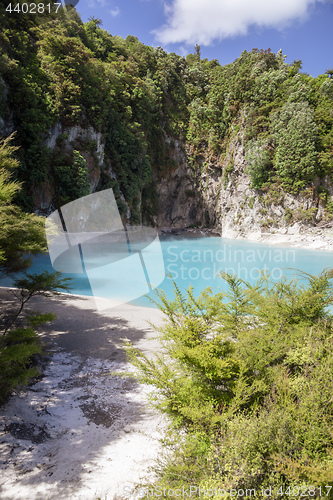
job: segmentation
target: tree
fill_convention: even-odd
[[[13,204],[14,195],[21,189],[21,184],[11,179],[12,172],[18,165],[18,161],[12,156],[18,148],[12,145],[11,142],[13,135],[0,141],[0,279],[28,269],[31,263],[31,257],[27,257],[27,254],[35,255],[47,250],[43,218],[33,214],[28,214],[24,212],[18,207]]]
[[[318,128],[313,119],[313,112],[307,102],[287,102],[282,108],[280,112],[276,113],[272,117],[272,125],[274,141],[276,145],[276,150],[275,167],[280,177],[289,185],[297,190],[304,187],[304,185],[312,180],[316,172],[317,160],[316,141],[318,134]]]
[[[260,140],[253,139],[248,142],[245,157],[245,159],[248,164],[246,171],[250,174],[252,181],[252,187],[260,189],[264,183],[268,180],[269,175],[272,165],[270,149],[270,142],[264,139]]]
[[[64,204],[70,201],[80,198],[89,194],[90,190],[90,186],[86,162],[85,158],[77,150],[73,150],[73,164],[71,165],[60,166],[56,167],[56,178],[58,186],[58,200],[59,204]]]
[[[9,277],[26,272],[31,264],[31,256],[45,252],[47,248],[44,225],[44,219],[34,214],[28,214],[24,212],[17,206],[13,204],[13,197],[22,187],[17,181],[10,180],[12,172],[18,165],[18,161],[12,156],[18,148],[10,144],[13,135],[0,141],[0,278]],[[35,275],[27,274],[13,281],[19,291],[15,294],[21,304],[16,319],[21,312],[26,302],[36,295],[49,296],[50,292],[55,293],[56,289],[62,289],[68,291],[67,279],[61,279],[59,273],[51,273],[46,272]]]
[[[292,64],[290,65],[289,74],[291,76],[295,76],[299,71],[302,67],[302,61],[300,60],[293,60]]]
[[[329,99],[333,100],[333,79],[331,78],[327,79],[322,83],[320,90],[321,94]]]
[[[47,271],[44,271],[38,274],[33,274],[27,273],[22,277],[15,279],[13,283],[15,287],[10,293],[19,301],[19,308],[8,314],[4,323],[4,330],[3,335],[5,335],[20,315],[28,301],[35,296],[50,297],[53,295],[59,295],[59,290],[65,292],[69,292],[69,287],[68,283],[71,278],[62,278],[60,272],[51,273]],[[39,322],[37,322],[35,317],[35,327],[42,323],[44,319],[49,320],[49,315],[39,315]]]
[[[69,291],[68,279],[61,278],[59,273],[50,273],[46,271],[39,274],[24,274],[31,264],[31,259],[27,254],[34,255],[47,250],[43,219],[33,214],[24,213],[19,207],[14,205],[13,200],[14,195],[21,189],[21,185],[16,181],[10,179],[13,171],[18,165],[18,161],[12,156],[18,148],[10,144],[13,136],[0,140],[0,278],[11,277],[18,273],[22,274],[14,280],[15,289],[10,291],[19,302],[18,308],[10,301],[1,304],[0,311],[0,329],[2,333],[0,340],[0,404],[4,403],[13,389],[20,384],[25,384],[38,374],[32,362],[34,356],[42,352],[42,348],[35,330],[40,325],[55,318],[54,314],[29,313],[24,319],[18,328],[16,322],[30,298],[38,295],[47,297],[53,294],[58,294],[58,290]]]
[[[198,60],[200,60],[201,56],[200,45],[196,44],[195,47],[195,53],[197,57]]]
[[[326,74],[330,77],[328,78],[332,78],[333,76],[333,67],[330,68],[325,71],[325,75]]]

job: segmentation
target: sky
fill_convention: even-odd
[[[196,42],[201,46],[201,58],[216,59],[223,65],[233,62],[245,50],[250,51],[254,48],[265,49],[269,48],[276,53],[280,48],[287,57],[286,62],[290,64],[295,60],[302,60],[302,71],[315,77],[333,67],[333,0],[79,0],[76,7],[84,23],[91,17],[102,19],[102,28],[111,33],[125,38],[129,35],[135,35],[143,44],[155,47],[160,46],[166,51],[185,56],[189,53],[193,53]]]

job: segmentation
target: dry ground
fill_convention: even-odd
[[[73,297],[68,299],[36,300],[31,306],[43,312],[50,311],[57,313],[57,320],[43,327],[42,337],[48,344],[49,357],[45,360],[43,377],[26,391],[13,395],[8,403],[0,409],[0,462],[1,466],[0,493],[1,500],[60,500],[64,499],[83,500],[123,498],[138,498],[138,493],[132,491],[135,485],[148,474],[161,452],[160,438],[166,422],[146,405],[149,388],[138,384],[134,379],[127,376],[132,368],[127,362],[121,345],[123,337],[131,340],[133,344],[148,353],[159,349],[159,342],[149,340],[156,333],[146,320],[159,324],[164,320],[159,310],[128,305],[99,312],[95,309],[93,299],[89,297]],[[0,289],[0,299],[8,298],[8,290]]]

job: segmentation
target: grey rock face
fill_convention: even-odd
[[[165,141],[168,147],[168,156],[175,167],[166,169],[163,173],[155,173],[158,205],[157,215],[153,219],[154,224],[161,228],[209,228],[228,238],[254,238],[263,234],[277,234],[300,235],[319,223],[330,225],[330,221],[325,219],[324,202],[316,197],[314,187],[322,186],[333,201],[333,181],[327,176],[322,179],[316,178],[303,195],[290,194],[277,187],[274,193],[252,189],[245,158],[244,139],[245,114],[240,129],[235,131],[224,153],[214,157],[203,145],[200,155],[183,142],[165,134]],[[101,187],[101,171],[109,179],[117,182],[117,177],[113,170],[111,161],[105,154],[105,136],[90,126],[84,128],[80,125],[66,127],[56,122],[45,141],[46,146],[53,149],[57,146],[57,140],[63,135],[63,147],[68,151],[76,149],[86,158],[91,194]],[[54,208],[54,189],[48,179],[44,184],[35,188],[34,201],[37,213],[48,215]],[[123,218],[125,223],[131,220],[130,207],[120,189],[120,197],[125,207]],[[4,135],[8,135],[14,126],[9,119],[0,121],[0,129]],[[5,87],[1,99],[5,99],[8,92]]]

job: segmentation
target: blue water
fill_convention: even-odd
[[[224,239],[217,237],[194,237],[190,238],[178,237],[163,237],[160,239],[163,254],[166,276],[158,288],[164,291],[169,299],[174,297],[172,279],[176,282],[179,288],[184,292],[191,285],[194,289],[194,294],[199,294],[204,288],[210,287],[214,293],[226,289],[225,283],[218,275],[219,271],[225,271],[236,274],[241,278],[255,284],[261,270],[271,273],[272,279],[277,280],[284,276],[291,277],[297,277],[296,269],[316,275],[325,269],[333,267],[333,253],[324,251],[299,249],[287,247],[281,247],[237,240]],[[64,277],[72,278],[71,285],[72,293],[80,295],[93,295],[87,276],[83,274],[64,274]],[[33,264],[29,272],[39,272],[43,270],[53,271],[49,257],[40,255],[33,259]],[[153,291],[146,296],[141,297],[131,302],[132,304],[155,307],[148,297],[157,298]],[[117,290],[110,289],[110,298],[117,298]],[[124,275],[124,282],[128,281],[130,287],[131,276]],[[10,286],[11,282],[3,280],[0,284],[4,286]]]

